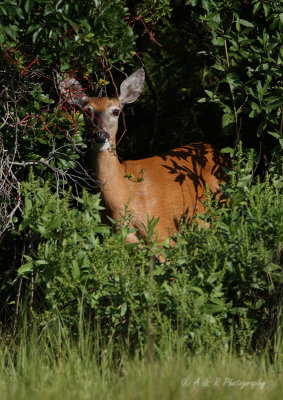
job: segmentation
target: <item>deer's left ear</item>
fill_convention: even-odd
[[[74,78],[68,75],[65,79],[61,76],[62,75],[57,74],[57,78],[58,86],[60,94],[64,101],[66,100],[68,102],[75,105],[79,106],[83,106],[88,102],[88,98],[85,93],[80,83]]]
[[[139,96],[143,89],[145,77],[145,73],[143,69],[139,69],[123,81],[120,87],[120,93],[119,100],[122,106],[125,104],[129,103],[133,103]]]

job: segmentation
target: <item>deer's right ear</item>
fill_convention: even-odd
[[[122,106],[125,104],[134,102],[139,96],[143,89],[145,77],[145,73],[143,69],[139,69],[123,81],[120,87],[120,93],[119,100]]]
[[[88,102],[88,98],[83,90],[81,85],[77,80],[70,76],[69,75],[64,78],[61,75],[57,74],[57,81],[60,94],[61,101],[66,101],[77,106],[83,106],[87,104]]]

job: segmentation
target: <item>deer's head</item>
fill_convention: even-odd
[[[94,140],[94,146],[97,151],[108,150],[112,145],[115,146],[115,138],[118,127],[118,119],[124,105],[134,102],[139,96],[143,89],[144,84],[145,74],[143,69],[139,69],[123,81],[120,87],[120,96],[111,98],[105,97],[88,97],[85,93],[82,87],[78,81],[72,77],[68,76],[64,79],[58,77],[59,85],[62,100],[68,102],[83,109],[85,118],[86,126],[89,136]]]

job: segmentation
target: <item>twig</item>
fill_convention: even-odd
[[[240,133],[240,128],[238,122],[238,114],[236,106],[235,97],[230,85],[229,84],[230,89],[233,106],[233,109],[235,117],[236,140],[235,145],[236,149],[238,148]],[[224,41],[225,55],[226,57],[227,67],[230,68],[230,61],[228,51],[227,43],[227,39],[225,37]]]
[[[280,134],[282,134],[283,124],[283,104],[281,107],[281,114],[280,129],[279,130]]]

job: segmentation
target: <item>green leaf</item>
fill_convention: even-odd
[[[202,6],[208,13],[210,11],[210,7],[209,2],[208,0],[201,0]]]
[[[251,175],[253,174],[249,174],[249,175],[244,176],[240,178],[237,185],[239,188],[242,187],[246,187],[248,183],[250,183],[253,176]]]
[[[33,271],[33,264],[30,262],[29,262],[25,264],[20,267],[17,271],[19,275],[23,275],[25,274]]]
[[[241,84],[241,82],[239,76],[235,73],[229,73],[226,78],[227,83],[229,84],[230,88],[230,89],[233,93],[237,87],[238,88]]]
[[[283,65],[283,47],[281,47],[279,51],[277,62],[278,65]]]
[[[268,135],[269,134],[276,138],[277,139],[282,139],[282,133],[275,132],[271,131],[268,131]]]
[[[257,91],[259,99],[262,100],[264,92],[263,89],[262,85],[260,81],[259,80],[257,84],[256,88],[257,86]]]
[[[265,16],[266,17],[268,16],[271,10],[270,5],[269,5],[265,3],[263,3],[263,7]]]
[[[265,121],[262,121],[259,125],[257,131],[257,136],[260,137],[262,133],[263,133],[267,126],[267,125]]]
[[[221,71],[225,71],[225,70],[224,66],[220,63],[216,63],[211,67]]]
[[[243,19],[239,19],[239,23],[244,26],[252,28],[254,27],[254,24],[248,21]]]
[[[28,225],[29,227],[29,225],[31,221],[29,218],[25,218],[20,224],[19,227],[19,231],[20,231],[24,230]]]
[[[203,311],[208,314],[212,314],[220,312],[225,311],[226,308],[224,304],[223,305],[209,304],[205,304],[203,307]]]
[[[215,35],[212,40],[212,44],[216,46],[223,46],[225,42],[224,38],[220,36],[217,36]]]
[[[222,130],[224,134],[229,134],[232,128],[233,129],[235,125],[235,116],[236,115],[227,113],[223,115],[222,120]]]
[[[196,292],[202,295],[204,295],[204,293],[202,289],[198,287],[194,286],[189,286],[187,290],[190,292],[191,291]]]
[[[42,223],[38,222],[37,230],[38,232],[39,233],[43,236],[45,236],[47,232],[46,229],[46,228]]]
[[[227,148],[223,148],[222,147],[221,152],[225,154],[229,154],[231,158],[232,156],[233,158],[235,151],[235,149],[231,147],[225,147]]]
[[[8,36],[9,36],[14,40],[18,39],[17,38],[17,32],[18,30],[16,25],[11,25],[7,26],[3,26],[4,31],[6,32]]]
[[[80,269],[76,260],[73,260],[72,265],[72,276],[74,280],[77,280],[80,276]]]
[[[254,5],[253,10],[253,14],[256,14],[261,6],[262,3],[259,1]]]
[[[17,7],[15,8],[18,15],[20,19],[24,19],[25,18],[22,10],[20,7]]]
[[[26,31],[25,32],[26,35],[31,34],[29,33],[33,32],[41,27],[41,25],[39,24],[35,24],[37,25],[29,25]]]
[[[35,44],[39,35],[42,30],[42,27],[40,27],[40,28],[36,30],[32,36],[32,42]]]
[[[41,137],[36,137],[36,141],[37,141],[42,144],[46,144],[49,142]]]
[[[239,33],[241,29],[240,26],[240,21],[239,17],[237,17],[236,22],[236,28]]]
[[[251,118],[253,118],[257,116],[261,113],[261,109],[258,105],[257,103],[253,102],[251,104],[252,111],[251,109],[251,113],[250,111],[249,116]]]
[[[126,314],[127,308],[127,304],[125,301],[121,306],[120,311],[120,315],[123,316]]]
[[[26,0],[25,5],[24,7],[26,12],[29,13],[30,13],[30,12],[34,6],[34,0]]]
[[[282,103],[283,105],[283,100],[278,100],[278,101],[265,104],[263,107],[264,110],[269,112],[270,111],[274,109],[275,108],[281,107]]]
[[[218,31],[221,30],[219,24],[213,20],[208,20],[207,23],[207,25],[211,28],[218,30]]]
[[[90,25],[86,19],[82,19],[81,22],[81,23],[88,31],[92,31],[92,29]]]

